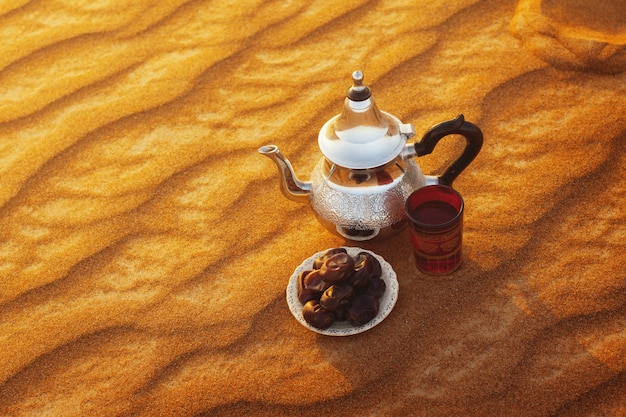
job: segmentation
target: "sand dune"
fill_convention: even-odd
[[[626,29],[621,2],[511,0],[442,2],[320,2],[136,1],[132,3],[56,1],[0,4],[0,221],[0,415],[84,416],[370,415],[391,416],[626,416],[626,152]],[[414,270],[406,231],[387,241],[353,244],[329,233],[315,219],[311,209],[282,197],[275,166],[256,152],[260,145],[276,143],[304,179],[321,156],[315,139],[322,124],[339,111],[353,70],[362,69],[380,108],[414,124],[419,136],[435,123],[462,113],[484,130],[485,144],[477,159],[454,183],[466,200],[464,265],[455,275],[434,280]],[[400,286],[399,302],[385,321],[365,334],[338,338],[320,336],[305,329],[290,315],[284,296],[289,276],[302,260],[323,249],[347,244],[367,248],[383,256],[395,269]],[[426,173],[440,172],[459,149],[451,140],[418,161]]]

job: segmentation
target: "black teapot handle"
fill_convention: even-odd
[[[420,141],[414,144],[417,156],[423,156],[431,153],[439,141],[446,136],[453,134],[461,135],[465,137],[466,141],[465,147],[461,155],[451,164],[446,169],[443,174],[439,176],[439,183],[450,186],[456,178],[474,159],[481,149],[483,142],[483,135],[481,130],[474,124],[464,120],[464,116],[461,114],[454,119],[442,122],[434,126],[424,135]]]

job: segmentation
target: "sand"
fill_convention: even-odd
[[[626,416],[626,37],[623,2],[507,0],[344,2],[182,1],[60,1],[16,1],[0,5],[0,287],[0,415],[5,416],[548,416]],[[339,112],[353,70],[362,70],[380,108],[415,126],[418,138],[432,125],[462,113],[482,129],[486,141],[476,160],[453,183],[466,202],[463,267],[452,275],[436,279],[415,271],[407,230],[383,242],[350,242],[329,232],[317,222],[310,207],[283,198],[275,165],[256,151],[262,144],[277,144],[304,180],[321,157],[316,136],[324,122]],[[293,269],[315,252],[341,245],[360,246],[383,256],[398,274],[399,296],[395,308],[381,324],[352,337],[324,337],[302,327],[289,312],[284,292]],[[417,162],[427,174],[440,173],[460,149],[452,138]]]

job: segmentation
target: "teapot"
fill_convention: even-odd
[[[451,186],[453,181],[474,159],[482,147],[483,134],[477,126],[464,120],[462,113],[453,119],[441,122],[430,128],[419,142],[407,143],[416,134],[413,125],[402,123],[396,116],[378,109],[369,87],[363,84],[364,75],[360,70],[352,73],[352,85],[347,91],[342,112],[328,120],[319,131],[318,144],[323,155],[311,173],[309,181],[301,181],[296,175],[292,166],[275,145],[266,145],[259,148],[259,153],[272,159],[278,167],[281,178],[280,189],[285,196],[294,201],[309,202],[318,220],[330,231],[352,241],[378,240],[387,238],[401,231],[407,223],[404,207],[405,201],[414,190],[429,184],[442,184]],[[441,139],[452,134],[464,136],[465,140],[463,151],[445,170],[441,175],[424,175],[414,158],[430,154]]]

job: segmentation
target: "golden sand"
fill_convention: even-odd
[[[508,416],[626,416],[626,29],[623,2],[545,1],[534,0],[386,2],[224,1],[141,0],[132,2],[53,0],[42,2],[17,1],[0,4],[0,277],[0,416]],[[364,334],[337,338],[320,336],[300,326],[288,311],[284,290],[293,269],[314,252],[348,243],[324,230],[308,208],[282,197],[274,164],[257,153],[258,146],[276,143],[305,180],[320,156],[316,139],[321,125],[339,111],[352,71],[362,69],[380,108],[414,124],[419,136],[435,123],[461,114],[482,128],[486,140],[480,155],[454,183],[466,200],[464,267],[445,279],[429,279],[414,270],[406,231],[390,240],[359,244],[383,256],[395,269],[400,285],[399,302],[385,321]],[[418,162],[426,173],[440,172],[458,148],[444,144]]]

